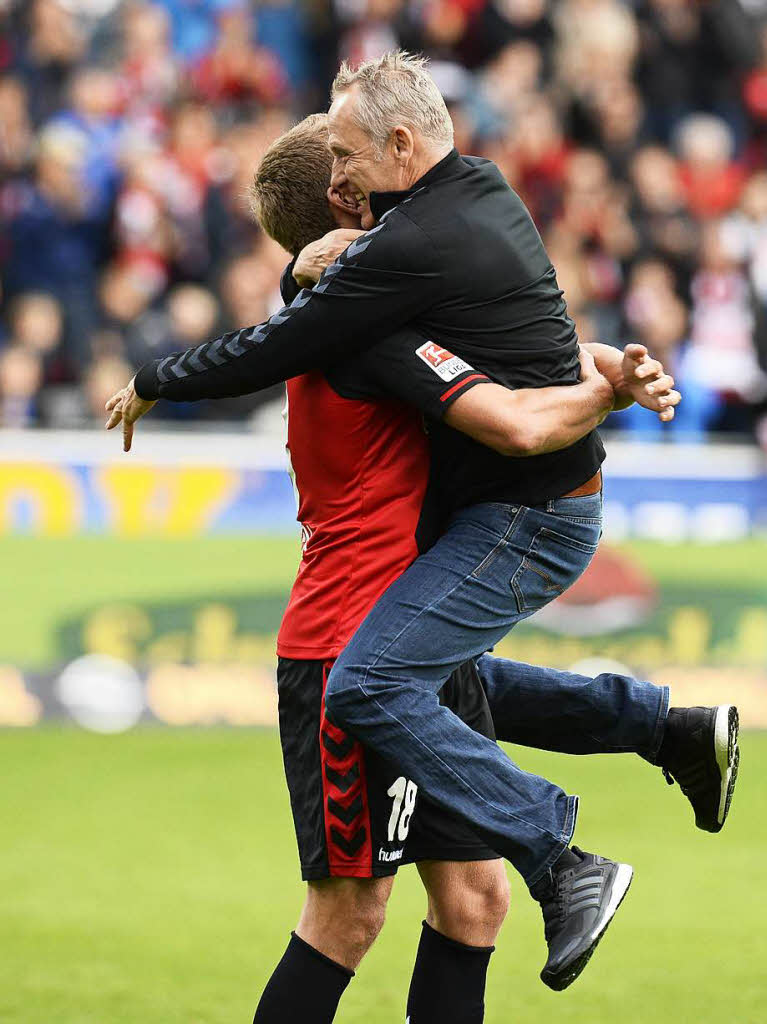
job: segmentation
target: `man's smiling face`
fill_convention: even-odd
[[[340,169],[340,164],[334,161],[328,192],[328,200],[330,204],[331,210],[338,227],[356,229],[361,228],[362,207],[355,197],[355,190],[349,181],[344,170]]]
[[[370,229],[375,223],[369,204],[370,192],[398,190],[408,187],[407,177],[400,162],[396,160],[392,147],[387,146],[383,154],[379,152],[375,144],[359,126],[354,115],[357,102],[356,90],[351,89],[338,96],[331,106],[328,117],[329,135],[329,145],[334,158],[333,169],[333,183],[348,181],[348,190],[358,204],[364,230]]]

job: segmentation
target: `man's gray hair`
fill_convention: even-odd
[[[393,130],[400,125],[410,128],[431,142],[447,146],[453,146],[453,124],[442,96],[427,69],[427,59],[401,51],[392,51],[378,58],[366,61],[353,69],[347,62],[342,63],[333,83],[331,94],[332,99],[353,87],[357,88],[357,100],[356,120],[360,128],[370,137],[379,153],[383,152]]]

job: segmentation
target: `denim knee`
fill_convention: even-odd
[[[345,728],[347,717],[350,709],[355,702],[355,698],[361,697],[362,695],[353,672],[337,663],[332,669],[328,677],[325,692],[325,708],[328,718],[340,728]]]

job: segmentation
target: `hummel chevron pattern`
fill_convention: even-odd
[[[355,764],[345,773],[341,773],[335,770],[328,765],[325,766],[325,774],[327,779],[344,794],[359,780],[360,776],[359,764]]]
[[[335,758],[341,760],[347,757],[353,750],[355,743],[353,737],[345,736],[341,742],[337,742],[324,730],[322,736],[323,747]]]
[[[351,857],[358,853],[367,838],[367,830],[363,827],[359,828],[351,838],[347,840],[335,826],[331,826],[331,834],[334,844],[344,852],[347,856]]]
[[[327,804],[328,810],[338,819],[346,825],[350,825],[362,812],[364,807],[361,794],[357,794],[349,805],[345,806],[331,797],[328,797]]]
[[[329,860],[333,871],[342,875],[350,871],[355,875],[372,865],[372,838],[370,831],[364,768],[364,752],[359,742],[322,716],[320,728],[320,737],[324,783],[325,825]]]

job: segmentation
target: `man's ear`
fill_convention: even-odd
[[[415,140],[412,132],[407,126],[398,126],[392,131],[391,142],[395,159],[403,163],[408,162],[413,155],[415,145]]]
[[[361,218],[357,204],[353,198],[330,186],[327,191],[328,202],[337,225],[342,228],[359,228]]]

